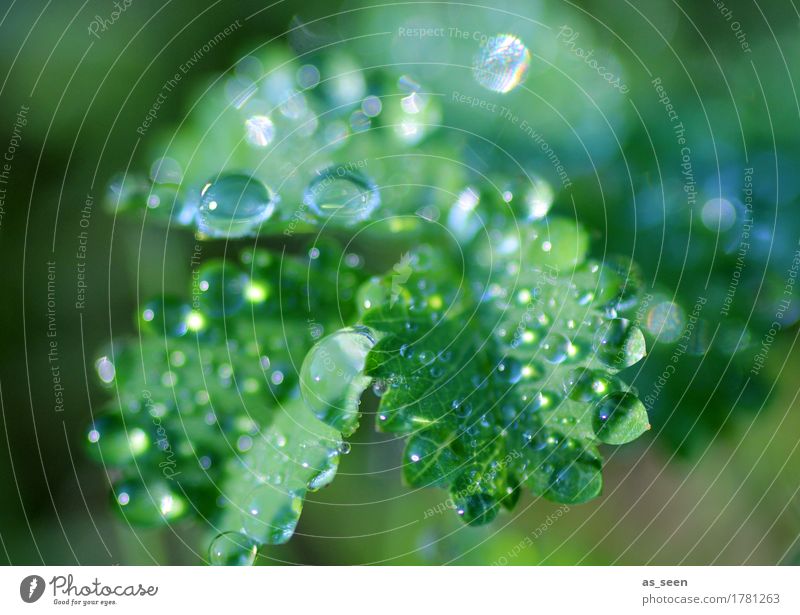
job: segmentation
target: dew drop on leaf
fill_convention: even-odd
[[[275,208],[275,199],[268,188],[257,179],[241,174],[226,174],[207,184],[202,190],[198,218],[198,231],[211,237],[240,237],[256,231],[259,225],[270,218]]]
[[[257,547],[255,543],[246,536],[238,532],[232,531],[223,533],[215,537],[211,543],[209,550],[209,561],[211,565],[222,566],[249,566],[254,563],[257,552]]]
[[[255,488],[246,500],[243,513],[242,528],[246,534],[259,544],[282,544],[288,541],[294,532],[302,510],[303,501],[301,497],[292,492],[287,492],[285,487],[266,484]]]
[[[330,484],[334,480],[337,469],[337,463],[334,461],[339,458],[335,456],[327,459],[323,466],[308,482],[308,490],[312,492],[317,491]]]
[[[346,226],[355,224],[368,218],[380,202],[379,194],[374,183],[364,175],[341,165],[327,168],[319,172],[309,184],[304,193],[303,202],[317,216],[322,219],[331,219],[336,223]]]
[[[340,330],[322,339],[306,355],[301,370],[300,381],[303,398],[307,405],[318,419],[340,431],[346,436],[351,434],[357,426],[359,417],[358,402],[361,394],[371,382],[371,378],[364,375],[364,368],[367,355],[375,344],[375,335],[368,327],[359,326]]]
[[[547,335],[540,343],[540,350],[543,357],[546,361],[552,364],[559,364],[564,362],[569,357],[570,345],[569,339],[561,333],[554,332]]]
[[[593,346],[598,358],[610,368],[620,370],[633,365],[642,359],[646,353],[646,344],[642,331],[626,319],[614,318],[600,328],[595,335]]]
[[[593,412],[592,425],[596,435],[603,442],[610,444],[619,445],[627,443],[637,438],[649,428],[648,417],[643,403],[634,394],[623,392],[615,392],[606,396],[597,403]]]

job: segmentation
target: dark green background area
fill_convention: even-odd
[[[118,171],[147,164],[151,141],[180,121],[208,80],[254,49],[295,26],[290,42],[301,51],[331,43],[353,51],[366,66],[386,52],[384,39],[342,43],[340,39],[397,28],[406,19],[451,18],[490,31],[518,31],[536,55],[538,42],[516,14],[535,16],[556,27],[579,23],[582,45],[617,56],[634,104],[608,102],[619,143],[602,129],[584,143],[600,164],[592,170],[569,133],[553,136],[553,145],[573,170],[575,202],[558,200],[556,210],[577,218],[591,230],[595,256],[621,253],[640,261],[646,278],[675,289],[688,310],[698,294],[707,293],[718,308],[736,262],[698,222],[689,232],[674,137],[650,81],[661,76],[690,136],[701,199],[739,192],[743,167],[753,166],[759,228],[734,308],[735,317],[748,321],[756,346],[769,329],[800,235],[798,156],[800,57],[799,17],[790,1],[727,1],[752,51],[744,53],[730,23],[711,0],[507,1],[484,8],[474,4],[353,2],[134,1],[98,40],[87,31],[95,16],[111,17],[111,1],[28,1],[0,3],[0,156],[6,151],[20,109],[29,108],[11,166],[0,227],[0,262],[4,271],[0,315],[2,418],[0,427],[0,562],[18,564],[199,563],[179,538],[200,531],[184,524],[171,531],[132,530],[112,514],[105,471],[84,458],[80,440],[93,403],[99,408],[105,395],[91,378],[93,358],[110,337],[133,333],[137,301],[166,289],[186,289],[190,276],[184,261],[169,256],[190,250],[191,234],[141,227],[135,221],[115,220],[100,206],[108,179]],[[585,564],[792,563],[800,524],[798,433],[796,325],[782,330],[759,381],[744,390],[753,411],[731,406],[744,380],[715,372],[723,352],[673,384],[675,416],[652,416],[655,429],[640,442],[614,454],[606,468],[607,494],[602,501],[561,511],[556,505],[524,499],[515,515],[482,529],[463,528],[452,514],[423,516],[445,497],[434,490],[407,492],[397,471],[368,474],[401,456],[396,446],[359,446],[379,438],[365,421],[335,483],[309,501],[292,542],[264,553],[278,561],[327,564],[366,563],[489,563],[518,550],[511,563]],[[457,125],[470,126],[548,174],[547,163],[529,156],[530,143],[497,122],[476,123],[473,110],[446,103],[443,112]],[[167,78],[222,28],[239,20],[241,26],[201,59],[164,103],[145,138],[136,132]],[[64,411],[56,412],[48,350],[48,265],[56,261],[55,298],[60,377],[64,385]],[[84,309],[76,310],[76,254],[87,195],[93,204],[88,230],[87,297]],[[579,100],[566,81],[537,82],[535,71],[525,84],[543,98]],[[518,113],[536,123],[537,101],[519,90],[506,98]],[[467,148],[463,158],[472,165],[492,167],[494,153]],[[516,548],[551,516],[560,518],[521,552]],[[601,121],[587,103],[583,126],[588,136]],[[435,41],[419,45],[425,60],[436,62]],[[469,83],[469,71],[452,69],[447,79]],[[644,392],[660,371],[656,369],[637,383]],[[593,93],[608,101],[604,83]],[[221,254],[222,246],[210,246],[205,254]],[[662,183],[668,208],[659,202]],[[580,85],[594,83],[584,71]],[[420,71],[436,78],[434,66]]]

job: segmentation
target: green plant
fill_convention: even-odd
[[[87,429],[90,454],[115,469],[114,504],[131,523],[157,526],[189,516],[209,522],[208,561],[218,564],[253,563],[259,545],[280,544],[292,537],[307,493],[329,484],[362,416],[361,401],[369,387],[378,398],[376,428],[406,437],[402,474],[410,486],[447,488],[461,518],[471,526],[491,522],[501,509],[512,510],[523,491],[567,504],[589,501],[602,493],[601,444],[622,445],[649,429],[646,409],[618,373],[645,357],[645,337],[636,320],[642,292],[634,266],[620,261],[599,262],[588,258],[589,234],[575,221],[548,214],[554,195],[546,182],[523,172],[485,177],[459,163],[460,136],[432,135],[442,118],[436,99],[405,75],[396,84],[383,71],[365,77],[347,56],[322,57],[318,70],[275,52],[243,62],[201,101],[179,132],[166,136],[148,178],[125,174],[111,183],[111,210],[194,230],[200,239],[225,241],[226,258],[205,260],[193,273],[191,288],[146,302],[137,318],[139,336],[115,344],[97,363],[99,378],[116,392],[116,399]],[[240,242],[238,258],[229,242]]]

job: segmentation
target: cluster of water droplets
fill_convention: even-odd
[[[116,212],[134,212],[161,223],[195,229],[201,238],[229,238],[297,231],[323,225],[342,227],[355,226],[371,218],[385,204],[393,214],[409,206],[400,190],[386,198],[380,186],[397,185],[399,177],[407,177],[415,163],[402,158],[383,160],[389,143],[398,151],[420,144],[440,123],[440,103],[410,75],[397,76],[388,88],[384,71],[364,72],[349,55],[334,53],[305,64],[274,51],[245,58],[209,92],[196,110],[160,150],[148,174],[129,173],[116,176],[109,187],[106,203]]]
[[[414,486],[448,486],[460,517],[469,524],[490,522],[501,508],[513,508],[523,485],[552,500],[573,503],[597,497],[602,485],[600,443],[619,445],[631,441],[649,428],[646,408],[617,373],[639,362],[646,353],[645,333],[634,318],[642,308],[640,287],[622,266],[605,266],[585,258],[589,239],[576,223],[558,218],[540,219],[533,214],[520,226],[501,225],[479,206],[484,193],[477,189],[453,205],[453,210],[469,197],[469,211],[483,216],[493,232],[470,233],[468,219],[449,217],[449,224],[478,255],[499,249],[502,253],[486,260],[491,282],[482,290],[470,279],[467,293],[454,282],[459,276],[443,251],[425,245],[398,264],[387,276],[366,280],[355,297],[366,330],[346,329],[320,342],[304,364],[304,397],[321,419],[330,411],[337,419],[326,421],[340,429],[358,414],[358,398],[373,376],[373,392],[382,399],[376,422],[378,429],[410,435],[404,455],[404,478]],[[530,211],[521,189],[504,196],[507,205],[516,197],[521,207]],[[338,347],[345,341],[358,352],[342,355]],[[657,324],[664,330],[668,318]]]
[[[322,242],[309,248],[307,258],[282,261],[262,250],[247,250],[239,260],[210,260],[193,272],[190,296],[160,296],[142,303],[137,320],[142,342],[112,347],[95,363],[99,380],[108,387],[118,386],[120,404],[105,409],[87,429],[86,444],[92,457],[114,468],[114,503],[129,521],[143,525],[166,524],[194,514],[213,520],[208,559],[213,564],[251,564],[260,545],[285,543],[295,531],[306,494],[329,484],[359,422],[361,397],[370,386],[381,402],[375,423],[381,430],[407,434],[403,473],[409,484],[448,486],[460,517],[469,524],[484,524],[517,502],[523,486],[559,502],[579,502],[598,495],[602,483],[598,443],[623,444],[648,428],[645,407],[617,374],[645,356],[645,333],[674,342],[686,317],[676,304],[663,297],[638,318],[639,290],[626,270],[586,260],[589,236],[573,221],[548,216],[556,196],[550,183],[535,175],[476,184],[452,180],[459,188],[451,193],[435,167],[412,157],[381,161],[388,139],[399,146],[418,146],[441,122],[438,100],[410,76],[376,84],[347,55],[333,54],[318,62],[300,63],[279,55],[244,58],[145,176],[125,175],[112,182],[108,199],[115,211],[135,211],[169,224],[194,228],[202,238],[232,238],[326,226],[352,227],[411,206],[419,219],[442,223],[466,260],[462,263],[442,245],[415,246],[385,275],[366,278],[359,264]],[[499,34],[482,45],[474,65],[474,79],[494,92],[507,93],[523,82],[532,56],[518,37]],[[425,184],[426,174],[455,200],[442,205],[406,191],[390,203],[381,186]],[[337,286],[331,287],[330,272],[339,269]],[[393,220],[396,232],[405,228],[400,216]],[[338,311],[351,326],[339,328]],[[147,473],[132,473],[133,463]]]
[[[116,389],[119,397],[100,410],[85,431],[85,447],[90,457],[109,468],[114,505],[129,522],[141,526],[160,526],[193,516],[209,521],[213,538],[207,555],[211,563],[251,563],[259,545],[285,543],[294,531],[306,492],[321,488],[333,479],[340,455],[347,449],[339,430],[330,428],[297,398],[299,383],[296,366],[325,331],[334,329],[327,318],[319,319],[312,328],[301,311],[303,305],[335,305],[340,296],[353,296],[364,277],[360,270],[361,259],[348,258],[334,242],[320,240],[302,257],[288,257],[280,261],[262,249],[245,249],[238,259],[205,261],[192,275],[191,286],[183,296],[161,296],[142,302],[137,321],[140,337],[113,343],[95,361],[96,376],[103,386]],[[338,290],[328,285],[328,267],[345,260]],[[282,328],[273,326],[283,311]],[[278,299],[280,292],[287,293],[282,303]]]

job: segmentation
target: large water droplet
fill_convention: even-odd
[[[338,465],[338,456],[329,456],[323,463],[322,467],[318,468],[318,472],[310,479],[307,486],[309,491],[315,492],[330,484],[335,477]]]
[[[212,541],[209,550],[209,561],[211,565],[224,566],[249,566],[253,564],[257,553],[257,546],[250,538],[238,532],[231,531],[220,534]]]
[[[541,354],[546,361],[553,364],[559,364],[564,362],[569,356],[570,346],[570,342],[568,338],[562,334],[554,332],[549,334],[541,341],[540,346]]]
[[[286,493],[281,486],[263,485],[256,488],[249,496],[246,501],[242,524],[244,531],[259,544],[282,544],[288,541],[294,532],[302,510],[303,498],[293,493]]]
[[[479,84],[492,91],[503,93],[510,92],[525,80],[531,59],[530,52],[520,39],[510,34],[499,34],[488,39],[481,47],[474,61],[473,70],[474,77]]]
[[[610,444],[619,445],[627,443],[637,438],[649,428],[648,415],[643,403],[633,394],[625,392],[614,392],[601,399],[595,406],[592,419],[593,428],[598,438],[603,442]]]
[[[642,331],[625,319],[613,319],[598,330],[593,341],[593,346],[598,358],[609,367],[620,370],[635,364],[646,355],[646,344]]]
[[[317,418],[342,432],[345,436],[351,434],[357,426],[359,417],[358,404],[360,396],[372,380],[363,373],[367,355],[376,342],[373,332],[361,326],[343,329],[319,341],[308,353],[303,363],[300,378],[301,389],[304,400]]]
[[[270,218],[274,210],[275,200],[269,189],[259,181],[246,175],[238,174],[229,174],[222,176],[213,182],[206,185],[202,191],[198,221],[198,231],[212,237],[240,237],[255,232],[260,224]]]
[[[332,219],[336,224],[351,225],[367,219],[380,203],[380,198],[376,187],[373,182],[363,175],[342,165],[327,168],[319,172],[306,189],[304,196],[304,204],[310,208],[314,214],[323,219]]]

